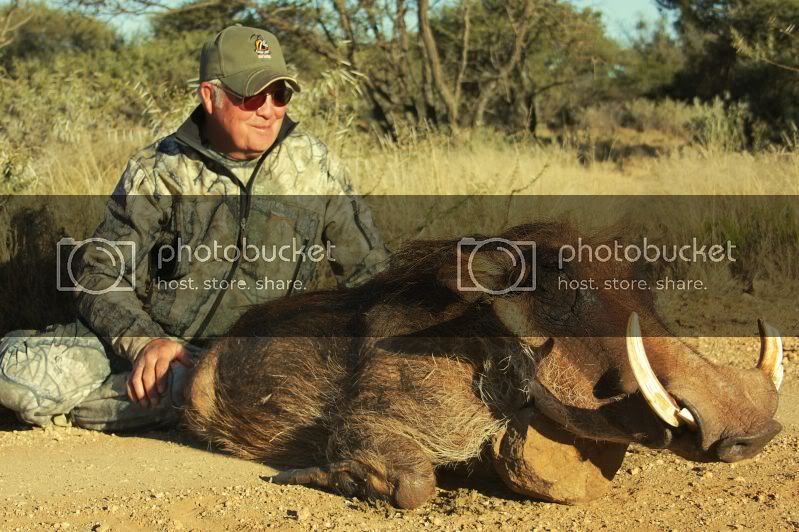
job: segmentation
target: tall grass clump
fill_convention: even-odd
[[[717,97],[710,103],[705,105],[695,100],[694,107],[700,112],[688,123],[688,129],[692,133],[694,141],[702,147],[713,152],[731,152],[745,150],[749,145],[746,128],[753,121],[748,105],[744,102],[734,102],[726,105],[721,98]],[[760,139],[756,139],[756,147],[760,147]]]

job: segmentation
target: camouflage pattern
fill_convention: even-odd
[[[287,116],[276,142],[258,167],[257,161],[233,161],[209,149],[201,136],[203,113],[200,106],[178,131],[133,155],[107,206],[106,216],[93,237],[124,244],[117,247],[123,259],[124,268],[98,245],[85,248],[76,281],[86,290],[76,293],[79,315],[89,328],[78,322],[38,333],[9,336],[0,345],[0,404],[17,412],[26,422],[48,425],[54,416],[71,412],[72,421],[84,427],[104,429],[136,428],[173,419],[167,407],[163,412],[145,411],[126,401],[125,375],[113,376],[110,362],[117,358],[133,362],[150,339],[169,337],[185,343],[223,334],[250,305],[288,295],[307,286],[320,262],[308,259],[309,253],[289,254],[293,260],[240,261],[232,282],[245,284],[248,288],[227,290],[209,323],[205,321],[221,290],[205,283],[225,281],[233,265],[233,255],[220,254],[212,260],[198,260],[190,253],[178,254],[182,245],[184,250],[229,249],[248,244],[267,251],[289,243],[301,251],[316,243],[332,254],[330,266],[340,285],[351,286],[363,282],[383,267],[388,254],[377,233],[370,214],[353,190],[345,171],[320,140],[297,129]],[[177,260],[158,260],[173,253]]]
[[[0,340],[0,404],[16,412],[22,421],[42,426],[49,425],[54,417],[68,413],[104,382],[111,372],[110,360],[101,341],[80,321],[65,325],[54,325],[38,333],[34,331],[15,331]]]
[[[80,320],[69,324],[49,326],[45,331],[13,331],[0,340],[0,404],[14,411],[22,421],[39,426],[58,425],[62,426],[75,425],[93,430],[125,431],[174,425],[179,420],[179,409],[182,405],[182,393],[189,370],[177,365],[170,373],[166,392],[157,408],[149,409],[130,402],[127,396],[128,372],[112,373],[115,369],[129,369],[129,363],[108,353],[105,345]]]
[[[176,248],[194,250],[235,246],[240,227],[242,196],[256,162],[234,162],[204,147],[199,133],[203,112],[199,108],[178,132],[134,155],[108,205],[108,214],[95,235],[109,240],[135,244],[120,249],[125,253],[126,269],[122,285],[133,287],[134,291],[116,291],[95,295],[85,292],[78,294],[78,311],[96,333],[108,340],[116,353],[133,361],[150,338],[170,336],[190,340],[195,338],[219,291],[204,288],[206,281],[224,281],[232,263],[217,253],[219,260],[192,260],[190,251],[169,265],[153,263],[153,256],[165,256]],[[285,244],[329,244],[334,260],[330,263],[340,285],[360,284],[382,267],[387,255],[368,211],[356,195],[342,166],[328,152],[326,146],[315,137],[297,130],[286,116],[276,146],[269,152],[251,186],[250,209],[242,235],[246,242],[269,251]],[[227,291],[204,335],[222,335],[250,305],[290,294],[292,285],[308,286],[318,262],[307,260],[261,260],[250,262],[242,260],[233,281],[246,283],[247,289]],[[104,252],[89,249],[84,255],[80,286],[99,292],[119,281],[119,267]],[[257,282],[266,278],[284,285],[256,289]],[[201,289],[171,288],[168,281],[178,281]]]

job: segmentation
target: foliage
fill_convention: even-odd
[[[37,182],[36,176],[28,162],[21,159],[19,155],[4,152],[0,152],[0,194],[11,194],[20,193],[30,189],[36,186]]]
[[[367,131],[398,145],[434,130],[459,132],[457,136],[472,136],[468,129],[483,125],[511,135],[539,135],[569,127],[606,128],[661,132],[679,142],[727,150],[760,148],[773,141],[794,148],[791,111],[799,105],[789,98],[796,89],[770,81],[794,74],[763,61],[776,61],[782,44],[796,45],[787,29],[777,36],[774,16],[769,19],[770,30],[759,33],[757,19],[748,26],[732,26],[732,15],[758,10],[733,1],[717,3],[713,14],[703,11],[710,4],[665,2],[682,10],[679,39],[667,30],[663,19],[652,26],[641,23],[628,48],[622,48],[607,36],[599,13],[559,0],[460,0],[429,5],[424,0],[389,2],[358,0],[238,0],[226,3],[201,0],[163,5],[145,0],[69,1],[92,9],[145,9],[152,15],[153,33],[124,43],[107,24],[80,11],[29,4],[23,8],[47,20],[36,28],[48,28],[50,42],[67,43],[18,53],[17,45],[41,38],[23,28],[4,56],[6,68],[0,102],[8,110],[0,119],[0,148],[23,161],[39,156],[48,146],[80,143],[85,136],[102,138],[109,123],[118,131],[148,130],[153,137],[170,131],[195,103],[186,82],[197,75],[197,54],[204,39],[232,21],[265,27],[278,34],[304,89],[292,105],[292,114],[306,123],[332,129],[337,140],[355,131]],[[726,27],[745,56],[732,54],[732,71],[709,76],[696,67],[697,60],[707,68],[718,58],[707,51],[722,46],[718,31]],[[677,95],[688,104],[680,105],[663,95]],[[764,0],[756,5],[775,5],[776,0]],[[48,112],[42,112],[41,101],[48,101]],[[743,35],[761,35],[761,42]]]
[[[203,32],[208,35],[221,30],[235,21],[237,16],[248,6],[247,0],[231,0],[223,3],[209,2],[202,0],[196,0],[183,5],[178,9],[156,13],[151,18],[151,22],[153,33],[156,37],[167,37],[181,34],[187,32]]]
[[[677,10],[679,16],[676,27],[682,40],[687,59],[685,70],[680,74],[673,85],[672,94],[685,98],[699,97],[706,100],[728,93],[733,100],[747,103],[754,118],[769,124],[771,140],[778,140],[782,131],[799,121],[799,89],[796,72],[775,65],[795,66],[799,43],[788,31],[799,22],[799,3],[792,0],[735,0],[711,1],[657,0],[663,7]],[[756,140],[749,133],[748,146]]]
[[[47,57],[13,58],[0,95],[0,104],[6,110],[0,117],[0,150],[15,154],[16,159],[26,160],[42,156],[59,146],[82,143],[87,136],[103,143],[110,129],[119,130],[146,127],[155,135],[167,132],[185,118],[186,110],[193,105],[191,93],[185,81],[196,76],[199,37],[192,33],[167,40],[154,40],[103,49],[92,49],[77,53],[70,50],[52,49]]]
[[[747,127],[752,121],[751,115],[748,104],[740,102],[734,102],[727,106],[717,96],[710,105],[702,106],[696,101],[694,105],[703,112],[691,120],[688,125],[689,130],[693,133],[695,141],[705,148],[724,152],[729,151],[739,151],[745,149],[748,143],[747,132]],[[755,141],[762,142],[762,138]]]
[[[618,73],[617,87],[625,95],[631,94],[644,96],[657,97],[662,96],[668,87],[672,85],[676,77],[685,67],[685,56],[680,44],[667,28],[666,18],[660,18],[653,26],[645,21],[639,21],[636,34],[632,38],[630,46],[625,52],[625,58],[623,70]]]
[[[683,141],[689,140],[695,133],[691,125],[708,113],[707,106],[698,101],[687,103],[666,98],[656,101],[643,98],[636,98],[620,101],[612,101],[596,104],[588,107],[581,113],[578,125],[589,130],[610,132],[619,128],[628,128],[640,133],[649,132],[656,132],[674,137]]]
[[[0,50],[0,64],[8,70],[15,61],[30,59],[44,59],[60,53],[74,54],[100,50],[117,49],[121,43],[111,28],[97,19],[72,11],[66,11],[50,7],[43,3],[30,3],[16,7],[15,17],[25,21],[16,31],[13,40]],[[0,9],[0,18],[12,8],[10,4]]]
[[[464,106],[473,112],[470,124],[488,124],[510,130],[526,130],[535,134],[538,122],[550,120],[564,113],[571,113],[592,101],[606,97],[621,55],[619,47],[606,36],[599,13],[589,10],[577,11],[569,4],[561,2],[537,2],[530,16],[529,29],[519,53],[519,61],[507,69],[519,35],[519,17],[509,17],[507,3],[486,1],[472,4],[470,39],[466,40],[465,18],[461,10],[455,6],[444,8],[434,28],[446,70],[454,80],[466,52],[465,75],[462,83],[465,96]]]
[[[68,4],[80,6],[91,11],[152,13],[155,36],[179,35],[187,31],[211,32],[232,21],[267,27],[279,35],[298,71],[313,80],[326,71],[346,68],[360,86],[362,116],[395,141],[400,123],[410,122],[455,130],[473,125],[488,124],[512,130],[535,131],[540,115],[561,114],[605,95],[620,57],[618,46],[606,37],[599,14],[590,10],[579,11],[565,0],[462,0],[431,5],[427,0],[384,2],[365,0],[239,0],[227,3],[197,0],[175,4],[175,9],[167,9],[165,4],[148,0],[69,0]]]

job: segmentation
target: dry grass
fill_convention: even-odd
[[[632,156],[606,160],[584,157],[581,149],[528,138],[508,139],[493,131],[471,131],[456,139],[430,131],[405,130],[399,144],[388,144],[356,130],[351,121],[310,114],[307,108],[297,108],[303,126],[321,136],[346,163],[357,189],[383,206],[375,215],[387,241],[393,248],[409,238],[451,237],[471,232],[494,233],[509,225],[535,220],[567,217],[588,231],[619,224],[629,209],[624,195],[799,195],[799,156],[794,152],[769,151],[755,154],[724,151],[714,147],[684,146],[659,157]],[[769,280],[793,290],[799,269],[799,206],[787,199],[787,207],[775,213],[774,201],[765,199],[755,211],[743,209],[733,201],[723,200],[713,209],[688,213],[648,212],[637,219],[652,219],[652,225],[638,230],[653,231],[664,239],[679,242],[691,237],[734,238],[745,246],[751,266],[747,272],[678,272],[711,279],[715,288],[740,291],[742,282]],[[21,324],[40,324],[67,314],[68,301],[61,293],[53,297],[52,277],[55,243],[63,233],[79,239],[89,236],[100,221],[102,201],[85,208],[32,217],[18,216],[21,207],[0,206],[2,222],[0,254],[0,332]],[[82,134],[49,148],[44,155],[26,163],[25,176],[11,191],[37,195],[107,196],[113,189],[130,155],[155,139],[153,126]],[[612,196],[587,211],[574,202],[573,196]],[[31,309],[18,306],[32,290],[38,298]],[[39,243],[31,249],[31,234],[38,235]],[[388,200],[380,196],[418,196]],[[347,116],[340,108],[330,112]],[[656,208],[667,209],[662,201]]]
[[[458,140],[439,134],[428,134],[401,145],[384,145],[363,134],[353,133],[340,138],[336,131],[322,130],[320,135],[345,162],[359,191],[366,195],[507,195],[609,195],[614,194],[665,195],[776,195],[799,194],[799,154],[792,152],[764,152],[756,154],[710,150],[699,147],[687,147],[662,157],[632,157],[621,162],[601,161],[581,162],[577,150],[542,144],[534,140],[504,141],[491,131],[474,132]],[[66,195],[107,194],[111,192],[132,153],[155,139],[146,128],[122,131],[111,130],[96,136],[85,136],[77,142],[53,147],[46,156],[30,164],[36,181],[21,191],[28,194],[53,194]]]

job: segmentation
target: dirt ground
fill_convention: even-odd
[[[208,451],[183,433],[164,432],[127,436],[97,433],[76,429],[28,429],[8,417],[0,417],[0,530],[248,530],[271,529],[302,530],[422,530],[532,530],[724,530],[739,529],[772,530],[799,529],[799,349],[797,338],[785,338],[786,376],[777,417],[785,429],[757,458],[735,464],[695,464],[670,454],[632,446],[607,496],[586,505],[566,506],[521,499],[494,482],[445,477],[434,500],[416,511],[398,511],[385,505],[344,498],[308,488],[268,484],[263,478],[275,470]],[[737,339],[687,339],[704,352],[718,354],[717,360],[739,366],[752,365],[757,358],[757,338]]]

